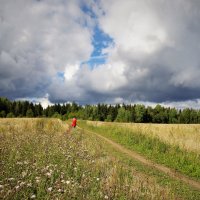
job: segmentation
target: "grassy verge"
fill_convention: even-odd
[[[99,126],[89,125],[85,122],[81,122],[81,126],[101,134],[115,141],[132,150],[134,150],[144,155],[150,159],[158,163],[163,164],[193,178],[200,181],[200,155],[196,153],[187,151],[179,148],[179,146],[171,145],[166,143],[155,137],[148,136],[140,133],[141,132],[135,132],[129,129],[121,127],[116,127],[113,125],[109,125],[109,127],[105,126]]]
[[[71,134],[65,135],[66,127],[60,120],[34,119],[8,119],[0,121],[0,199],[93,199],[177,199],[169,187],[160,187],[155,181],[145,177],[128,165],[125,165],[112,154],[105,151],[99,139],[91,136],[78,129],[73,129]]]

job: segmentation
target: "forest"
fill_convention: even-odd
[[[124,122],[147,123],[156,123],[175,124],[179,123],[188,124],[200,124],[200,110],[196,110],[191,108],[179,109],[167,107],[167,108],[162,106],[158,104],[153,108],[149,106],[145,106],[140,104],[129,105],[123,104],[110,105],[106,104],[88,105],[80,105],[74,102],[70,103],[60,104],[55,104],[44,109],[40,104],[35,104],[31,102],[27,101],[12,101],[4,97],[0,97],[0,118],[25,117],[40,117],[59,118],[63,120],[69,119],[75,117],[79,119],[88,120],[98,121],[117,122]]]

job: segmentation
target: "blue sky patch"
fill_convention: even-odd
[[[64,81],[65,77],[64,79],[64,72],[57,72],[57,76],[60,80]]]
[[[92,44],[94,48],[94,49],[91,55],[89,60],[82,62],[82,64],[87,64],[92,68],[93,68],[101,64],[103,64],[106,62],[107,56],[106,54],[102,54],[102,50],[107,47],[111,44],[113,43],[113,39],[107,34],[102,31],[98,25],[97,23],[93,31],[93,37]],[[94,19],[97,19],[97,17],[91,8],[85,5],[81,7],[83,11],[84,12]]]

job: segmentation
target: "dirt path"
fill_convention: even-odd
[[[186,183],[195,188],[199,190],[200,190],[200,182],[195,181],[187,177],[182,174],[162,165],[154,163],[151,161],[142,156],[135,152],[131,150],[129,150],[121,145],[95,132],[90,131],[85,129],[85,131],[95,135],[104,140],[108,143],[110,144],[116,149],[122,152],[139,161],[145,165],[149,166],[150,167],[154,168],[162,172],[163,172],[169,176],[175,179],[180,180],[185,183]]]

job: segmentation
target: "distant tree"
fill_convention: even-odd
[[[26,113],[26,116],[32,118],[30,117],[34,117],[34,113],[33,113],[32,109],[28,109]]]
[[[145,121],[146,115],[146,110],[144,105],[139,105],[139,104],[135,106],[135,122],[139,122],[140,123]]]
[[[108,108],[107,119],[113,121],[116,119],[118,112],[117,108],[115,106],[111,106],[111,104]]]
[[[174,108],[173,108],[169,110],[169,115],[168,113],[169,117],[169,123],[175,124],[173,123],[178,123],[178,114],[176,109]]]
[[[189,124],[190,122],[190,109],[188,108],[184,109],[183,110],[180,114],[180,123],[182,123]]]
[[[11,103],[7,98],[1,97],[0,98],[0,111],[4,110],[6,113],[6,114],[10,112],[10,109]]]
[[[9,112],[6,117],[9,118],[14,118],[15,117],[13,113],[11,112]]]
[[[0,113],[0,117],[5,118],[6,117],[6,113],[3,109]]]
[[[110,122],[112,122],[112,116],[109,114],[108,114],[106,119],[105,120],[105,121]]]
[[[27,101],[23,101],[22,104],[22,115],[25,116],[26,116],[26,112],[27,112],[29,106],[29,102]]]
[[[194,124],[198,123],[198,114],[196,110],[192,109],[190,111],[190,123],[193,123]]]
[[[42,104],[38,104],[36,105],[35,106],[35,116],[38,116],[36,117],[42,116],[43,109],[41,105]]]
[[[127,110],[126,111],[124,107],[120,107],[122,108],[119,108],[117,118],[116,116],[116,121],[119,122],[129,122],[131,118],[131,112]]]
[[[55,112],[52,117],[53,118],[63,119],[62,118],[62,116],[57,112]]]

